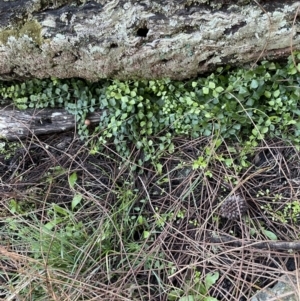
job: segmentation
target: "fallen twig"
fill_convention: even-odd
[[[228,235],[223,235],[219,236],[214,236],[210,237],[209,241],[212,243],[220,243],[227,244],[238,247],[248,247],[260,249],[279,250],[300,250],[300,241],[289,242],[287,241],[263,241],[249,240],[239,239],[235,237]]]

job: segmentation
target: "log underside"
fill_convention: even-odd
[[[35,78],[46,78],[53,76],[60,78],[78,77],[93,81],[103,78],[136,79],[153,79],[166,77],[179,80],[196,77],[200,74],[211,71],[224,64],[237,65],[252,64],[261,59],[276,59],[288,56],[292,49],[300,49],[300,29],[298,17],[300,1],[261,1],[261,5],[256,1],[158,0],[125,1],[119,0],[77,1],[59,0],[55,1],[33,0],[16,0],[0,3],[0,79],[5,80]]]

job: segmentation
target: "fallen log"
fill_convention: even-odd
[[[102,78],[133,79],[147,79],[168,78],[180,80],[194,77],[214,70],[219,66],[227,65],[238,66],[252,64],[259,60],[281,59],[290,55],[292,49],[300,49],[299,1],[290,0],[286,1],[272,0],[257,1],[241,0],[237,1],[229,0],[218,1],[196,0],[133,1],[103,0],[99,1],[85,0],[80,1],[70,0],[49,1],[37,0],[16,0],[14,1],[0,1],[0,79],[7,80],[56,77],[61,78],[79,77],[92,81],[97,81]]]
[[[39,109],[30,109],[24,111],[12,108],[12,105],[4,108],[0,109],[0,138],[11,141],[25,138],[31,135],[37,135],[54,133],[66,131],[76,128],[76,121],[75,116],[64,109],[53,109],[49,108]],[[96,124],[99,122],[100,112],[94,112],[89,115],[86,121],[87,124]]]

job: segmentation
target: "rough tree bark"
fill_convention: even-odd
[[[53,76],[61,78],[80,77],[88,80],[95,81],[101,78],[138,79],[168,77],[174,79],[184,79],[194,77],[202,73],[214,70],[218,66],[224,64],[238,65],[253,63],[260,59],[282,58],[290,54],[292,48],[299,49],[300,41],[298,12],[299,14],[300,1],[264,0],[133,0],[92,0],[1,0],[0,5],[0,79],[5,80],[48,77]]]

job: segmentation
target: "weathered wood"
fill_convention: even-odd
[[[39,109],[22,111],[8,107],[0,110],[0,139],[15,140],[25,138],[31,135],[47,134],[65,131],[75,128],[76,124],[75,120],[75,116],[62,109]],[[99,113],[93,113],[87,119],[92,123],[99,123]]]
[[[116,0],[78,1],[62,0],[49,1],[37,0],[17,0],[13,1],[0,1],[0,78],[5,80],[31,78],[45,78],[51,76],[62,78],[79,77],[94,81],[103,78],[157,78],[168,77],[174,79],[184,79],[194,77],[201,73],[213,70],[220,65],[228,64],[233,65],[252,63],[259,59],[286,57],[294,49],[300,49],[299,1],[290,1],[273,0],[269,1],[229,0],[224,1],[204,0],[160,0],[152,1],[146,0],[134,1]]]
[[[221,245],[226,244],[231,245],[236,247],[251,248],[261,249],[276,250],[276,251],[281,250],[287,250],[285,251],[292,250],[299,251],[300,249],[300,241],[262,241],[249,240],[239,239],[238,238],[227,235],[222,235],[218,237],[217,236],[213,236],[208,240],[212,243],[223,244]]]

